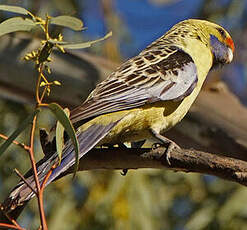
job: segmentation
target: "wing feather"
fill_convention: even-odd
[[[158,50],[154,47],[150,46],[139,55],[123,64],[117,71],[113,73],[105,80],[99,84],[84,103],[71,112],[71,119],[73,123],[102,114],[134,108],[150,103],[153,103],[158,101],[181,100],[192,92],[196,85],[197,81],[197,70],[195,64],[189,54],[174,46],[165,47],[165,54]]]

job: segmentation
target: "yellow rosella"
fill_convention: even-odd
[[[94,147],[105,144],[117,144],[125,142],[131,142],[153,138],[167,144],[166,138],[159,134],[163,133],[175,125],[183,118],[196,98],[209,71],[214,67],[223,64],[231,62],[233,58],[234,44],[228,32],[219,25],[203,20],[190,19],[180,22],[174,26],[160,38],[155,41],[145,49],[138,55],[125,62],[114,72],[107,78],[96,86],[85,102],[71,112],[71,119],[77,130],[77,134],[80,145],[80,152],[79,159]],[[73,146],[70,140],[68,140],[64,149],[61,163],[53,172],[49,179],[48,184],[75,164],[75,156]],[[24,182],[20,182],[18,186],[13,190],[10,196],[13,200],[18,197],[19,202],[26,201],[32,197],[33,193]],[[52,155],[41,164],[38,167],[40,181],[42,181],[52,165],[59,160],[55,151]],[[34,184],[32,176],[27,179],[32,184]]]

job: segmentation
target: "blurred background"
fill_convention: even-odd
[[[245,187],[210,176],[197,174],[176,173],[168,170],[129,170],[126,177],[121,176],[119,171],[94,171],[78,173],[74,181],[69,175],[47,187],[45,194],[45,208],[47,216],[49,229],[88,229],[92,230],[117,229],[171,230],[228,229],[247,229],[247,207],[244,201],[247,197],[247,191]],[[102,37],[109,31],[113,30],[113,36],[106,41],[98,43],[89,49],[81,51],[74,51],[64,55],[57,52],[54,56],[54,61],[51,65],[53,73],[51,77],[59,78],[63,87],[53,88],[50,100],[54,100],[67,107],[72,107],[80,103],[94,87],[96,83],[104,78],[120,63],[137,54],[149,44],[162,35],[173,25],[182,20],[189,18],[197,18],[209,20],[222,25],[230,32],[235,42],[236,51],[233,64],[211,74],[208,80],[213,82],[221,79],[225,81],[231,90],[243,104],[247,105],[247,76],[246,71],[247,55],[247,0],[241,0],[106,0],[102,1],[98,0],[0,0],[1,4],[19,5],[38,15],[43,15],[47,12],[52,16],[66,14],[78,17],[84,22],[85,30],[77,33],[64,29],[65,40],[76,41],[84,41],[96,39]],[[39,37],[39,33],[33,33],[31,41],[27,35],[5,36],[0,39],[0,132],[9,135],[13,132],[32,109],[34,81],[32,66],[20,60],[28,50],[35,46]],[[27,154],[16,146],[11,146],[5,154],[0,158],[0,202],[6,197],[10,190],[19,180],[13,172],[14,167],[23,173],[31,167]],[[32,229],[37,228],[39,219],[36,199],[32,200],[20,217],[19,222],[22,226]],[[48,111],[40,114],[39,123],[40,127],[50,127],[55,121]],[[14,15],[0,11],[0,21]],[[36,146],[37,158],[43,158],[38,140]],[[17,140],[27,141],[28,131]],[[62,28],[54,29],[54,33],[61,32]]]

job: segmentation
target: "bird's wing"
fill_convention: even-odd
[[[177,100],[181,100],[192,92],[197,82],[197,71],[196,66],[191,56],[175,46],[163,47],[161,51],[157,46],[153,48],[150,46],[136,57],[131,59],[122,65],[119,69],[98,85],[85,102],[71,112],[71,119],[73,123],[92,117],[103,114],[112,112],[134,108],[150,103],[160,101]]]

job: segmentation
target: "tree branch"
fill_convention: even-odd
[[[163,146],[155,149],[149,149],[145,148],[137,149],[132,148],[126,149],[119,148],[107,149],[93,149],[84,157],[80,160],[79,171],[99,169],[106,169],[110,170],[121,169],[135,169],[144,168],[165,169],[165,168],[177,171],[202,173],[217,176],[223,179],[232,181],[247,186],[247,162],[237,159],[200,151],[188,149],[173,149],[169,154],[169,159],[170,165],[167,161],[166,149]],[[4,213],[7,213],[11,218],[16,219],[23,209],[26,203],[19,203],[18,200],[21,197],[15,197],[11,199],[8,196],[2,204],[1,208]],[[64,174],[59,177],[61,178],[68,174],[73,173],[73,166]],[[0,216],[0,222],[5,222],[3,213]]]
[[[127,169],[150,168],[154,168],[159,169],[166,168],[177,171],[190,172],[195,172],[217,176],[223,179],[233,181],[241,184],[247,186],[247,162],[237,159],[191,149],[174,149],[169,154],[169,162],[167,162],[166,150],[163,146],[153,150],[141,148],[141,149],[94,149],[80,161],[79,169],[80,171],[96,169]],[[74,169],[70,169],[67,173],[72,173]]]

